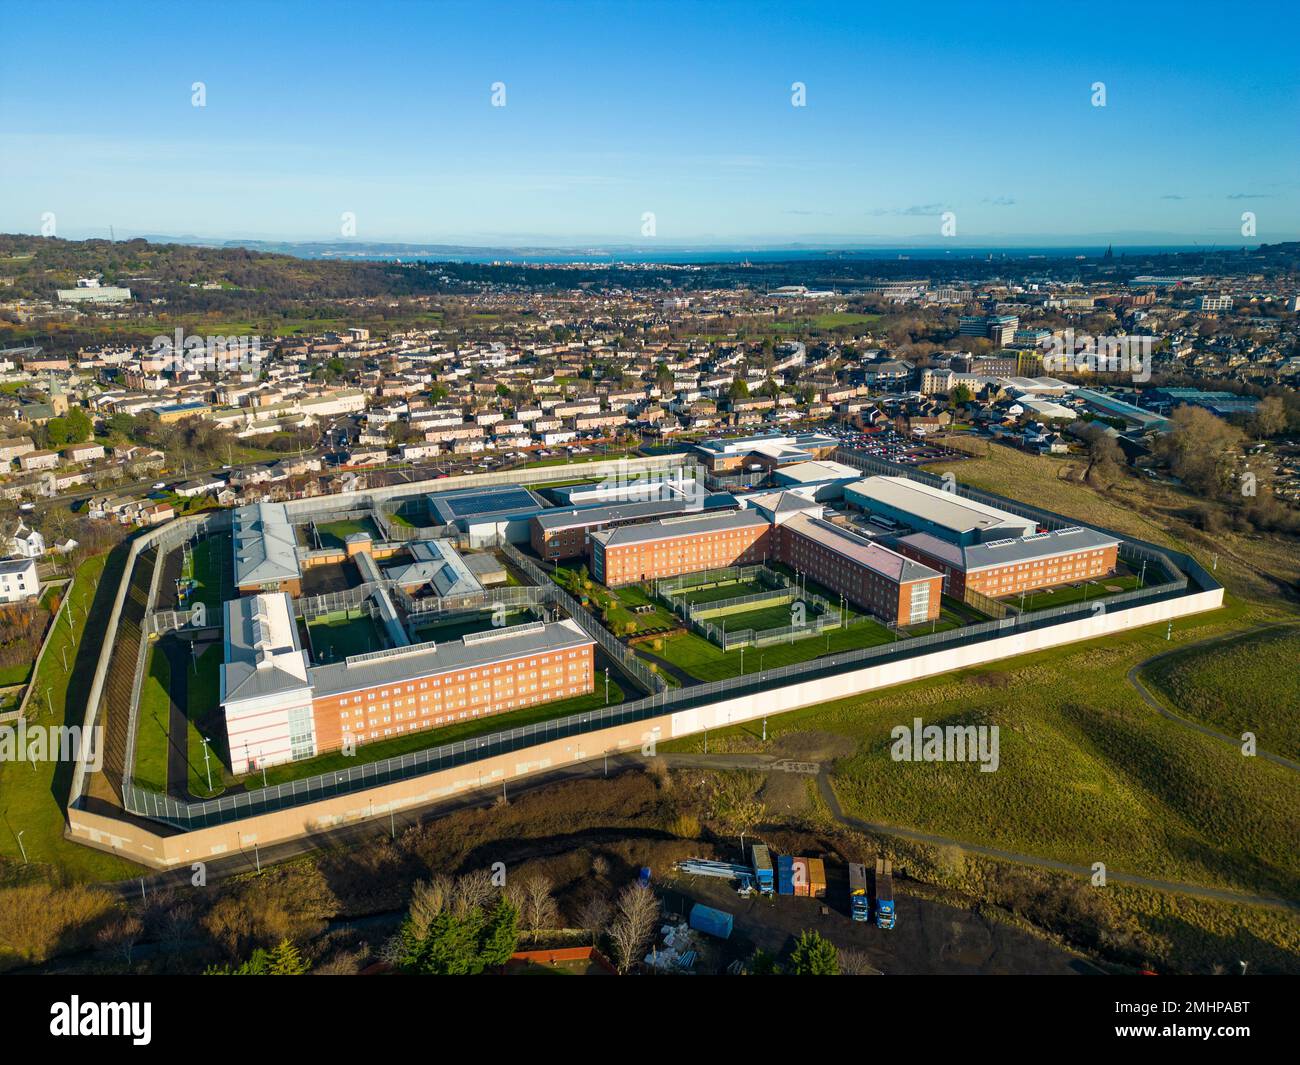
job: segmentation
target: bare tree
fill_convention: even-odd
[[[522,913],[522,923],[534,937],[539,930],[554,927],[558,918],[558,910],[552,894],[552,884],[548,878],[540,874],[534,874],[524,883],[525,903]]]
[[[592,894],[583,905],[579,913],[579,926],[589,933],[593,947],[610,924],[611,908],[609,901],[601,894]]]
[[[457,916],[463,916],[480,907],[489,904],[496,894],[496,889],[492,881],[491,874],[485,869],[473,871],[458,878],[455,883],[451,908]]]
[[[613,942],[619,971],[625,975],[640,957],[650,939],[659,915],[659,900],[650,889],[634,883],[625,888],[618,898],[614,920],[608,932]]]
[[[864,951],[852,949],[841,949],[838,954],[840,975],[879,975],[880,971],[870,964],[868,956]]]
[[[453,884],[449,877],[438,875],[427,881],[418,881],[413,887],[409,911],[412,928],[417,937],[422,937],[433,919],[448,906],[454,891]]]
[[[144,925],[140,918],[133,914],[126,914],[115,922],[103,928],[97,937],[102,946],[114,949],[119,953],[128,967],[131,965],[135,947],[143,935]]]

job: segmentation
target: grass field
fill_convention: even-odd
[[[201,601],[210,608],[220,608],[224,598],[223,589],[224,554],[232,549],[228,534],[218,534],[199,541],[187,555],[182,570],[182,576],[195,579],[196,587],[190,602]]]
[[[1300,780],[1295,773],[1238,751],[1155,714],[1124,680],[1129,666],[1169,647],[1163,624],[1094,643],[1072,645],[782,715],[768,722],[768,737],[793,733],[851,737],[855,752],[834,763],[833,782],[846,813],[871,821],[907,826],[962,840],[1088,865],[1099,860],[1113,869],[1160,878],[1270,892],[1293,898],[1300,889]],[[917,717],[932,723],[992,724],[1000,728],[1000,767],[984,774],[971,764],[902,762],[890,758],[891,729]],[[1238,607],[1175,622],[1175,639],[1188,643],[1239,626],[1246,611]],[[710,750],[762,750],[755,725],[710,734]],[[675,749],[699,750],[699,738],[674,742]]]
[[[133,781],[140,786],[163,793],[167,792],[167,760],[168,756],[171,670],[167,659],[155,642],[149,650],[138,708]]]
[[[609,629],[619,635],[634,635],[641,632],[674,627],[680,623],[674,615],[637,585],[629,585],[611,589],[591,579],[583,582],[576,567],[556,565],[551,577],[561,586],[580,599],[588,599]],[[651,611],[636,613],[636,607],[652,607]]]
[[[867,620],[844,629],[833,629],[819,636],[797,639],[792,643],[777,643],[762,647],[723,651],[707,639],[694,633],[680,634],[653,641],[645,650],[677,666],[699,681],[712,681],[740,675],[742,663],[746,674],[813,659],[832,653],[875,646],[895,641],[894,634],[878,622]]]
[[[747,579],[727,582],[697,589],[687,589],[675,594],[674,598],[681,599],[692,605],[715,602],[751,595],[773,590],[756,580]]]
[[[189,792],[198,797],[214,796],[224,790],[227,765],[229,761],[224,724],[219,711],[220,687],[220,670],[224,648],[218,643],[207,648],[198,658],[188,677],[187,702],[187,736],[186,743]],[[211,771],[212,789],[208,789],[208,774],[205,764],[203,740],[206,736],[209,746],[208,765]]]
[[[382,536],[374,520],[368,517],[361,519],[346,519],[317,525],[316,530],[319,535],[321,548],[343,547],[348,536],[357,533],[364,533],[376,541],[382,540]],[[317,545],[312,543],[312,548]]]
[[[63,840],[65,802],[72,768],[63,762],[22,763],[0,762],[0,855],[6,864],[22,862],[22,850],[17,843],[20,831],[28,861],[56,875],[78,880],[119,879],[133,875],[138,867],[117,857]],[[71,613],[62,618],[35,670],[30,724],[81,725],[93,657],[103,645],[108,612],[122,571],[123,547],[109,566],[109,555],[94,556],[80,563],[68,596]],[[83,642],[88,652],[78,655]]]
[[[1239,640],[1206,648],[1193,649],[1161,659],[1143,670],[1142,681],[1174,711],[1234,737],[1248,731],[1255,734],[1260,749],[1295,759],[1300,749],[1300,630],[1291,628],[1248,635]]]
[[[1120,591],[1128,591],[1139,587],[1139,577],[1130,574],[1106,577],[1070,585],[1063,585],[1025,595],[1023,601],[1019,595],[1002,597],[1002,602],[1027,612],[1068,605],[1077,602],[1094,601]]]
[[[337,771],[408,753],[600,708],[606,706],[604,677],[596,679],[596,691],[589,694],[478,718],[439,728],[413,732],[389,739],[364,744],[350,757],[334,752],[268,769],[265,774],[267,783],[273,785],[327,772]],[[609,686],[609,706],[622,702],[624,697],[621,687],[611,679]],[[245,778],[250,787],[261,786],[262,774],[256,773]]]
[[[369,614],[356,610],[322,616],[307,623],[311,643],[313,663],[320,664],[340,661],[349,656],[383,649],[386,645],[378,624]]]
[[[490,630],[493,626],[493,614],[491,610],[473,612],[469,614],[458,614],[416,627],[420,641],[442,641],[457,640],[466,635]],[[505,626],[518,625],[534,619],[527,610],[513,610],[505,613]]]

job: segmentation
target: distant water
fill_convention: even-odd
[[[974,247],[946,249],[937,247],[841,249],[768,248],[759,250],[729,249],[621,249],[486,251],[425,252],[419,250],[365,254],[314,253],[310,257],[361,259],[387,261],[449,261],[466,263],[565,264],[720,264],[802,262],[921,261],[973,261],[993,259],[1031,259],[1100,258],[1106,253],[1106,245],[1069,247]],[[1180,253],[1204,253],[1211,250],[1205,246],[1141,246],[1113,246],[1113,255],[1141,256]]]

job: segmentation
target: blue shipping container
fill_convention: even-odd
[[[776,860],[777,885],[778,895],[793,895],[794,891],[793,884],[793,856],[787,855],[779,855]]]
[[[732,914],[700,904],[695,904],[692,908],[689,915],[689,924],[691,928],[724,940],[730,937],[733,926],[733,919]]]

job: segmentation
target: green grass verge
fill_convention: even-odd
[[[1233,642],[1190,650],[1155,661],[1141,672],[1144,683],[1174,711],[1235,737],[1250,731],[1256,736],[1259,748],[1295,759],[1300,745],[1300,630],[1294,628],[1253,634]]]
[[[137,874],[139,867],[120,858],[64,840],[64,807],[71,779],[71,765],[49,761],[35,763],[0,762],[0,854],[6,862],[17,863],[23,861],[17,835],[21,832],[27,860],[51,875],[76,880],[115,880]],[[104,643],[107,618],[121,576],[125,545],[114,552],[111,566],[108,555],[95,556],[80,563],[68,596],[72,613],[61,618],[34,673],[30,723],[81,726],[94,658]],[[78,654],[83,642],[87,651]]]
[[[167,771],[171,672],[168,660],[155,641],[150,647],[138,706],[133,781],[140,786],[164,793],[167,789]]]
[[[510,729],[618,704],[624,700],[623,689],[611,678],[609,685],[609,703],[605,699],[604,677],[597,677],[595,691],[589,694],[478,718],[440,728],[409,733],[390,739],[368,743],[358,747],[355,755],[350,757],[334,752],[268,769],[265,778],[268,785],[283,783],[309,776],[346,769],[400,755]],[[244,778],[251,789],[261,786],[262,774],[254,773]]]
[[[856,743],[854,752],[834,763],[833,782],[843,807],[850,815],[1029,854],[1158,878],[1272,893],[1295,899],[1300,888],[1300,851],[1295,810],[1300,807],[1300,776],[1259,758],[1244,758],[1238,750],[1154,713],[1125,680],[1130,666],[1168,648],[1163,624],[1093,642],[1076,644],[792,712],[768,721],[769,744],[788,733],[847,735]],[[1000,728],[1000,765],[996,772],[982,773],[971,763],[903,762],[891,758],[891,729],[918,717],[928,724],[991,724]],[[1242,625],[1246,609],[1235,607],[1175,622],[1176,639],[1189,643]],[[755,727],[741,726],[710,735],[710,750],[764,750]],[[699,750],[699,740],[694,737],[673,743],[669,749]]]

